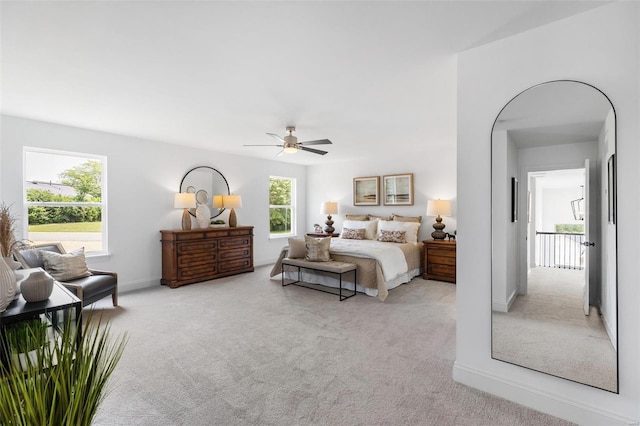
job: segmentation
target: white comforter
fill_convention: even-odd
[[[336,238],[331,238],[330,252],[359,257],[366,257],[375,258],[381,266],[385,281],[390,281],[398,277],[407,272],[408,266],[404,255],[401,249],[394,244],[386,242],[380,242],[373,240],[355,240]]]

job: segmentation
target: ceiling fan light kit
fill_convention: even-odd
[[[283,148],[277,155],[278,156],[284,153],[290,154],[298,152],[300,150],[307,151],[316,154],[323,155],[327,154],[327,151],[320,150],[306,147],[309,145],[315,145],[332,144],[331,140],[325,139],[311,141],[299,142],[296,136],[292,136],[296,126],[287,126],[286,130],[289,134],[283,138],[276,134],[271,133],[267,133],[267,135],[272,136],[283,143],[280,145],[243,145],[246,146],[275,146]]]

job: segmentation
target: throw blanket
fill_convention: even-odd
[[[334,238],[331,242],[330,252],[333,254],[340,254],[360,257],[373,258],[377,260],[381,266],[385,281],[389,281],[406,272],[408,267],[403,251],[399,248],[397,244],[381,242],[373,240],[357,240]]]

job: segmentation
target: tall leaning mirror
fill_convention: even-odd
[[[575,81],[553,81],[530,87],[507,103],[496,118],[492,132],[492,358],[618,394],[616,175],[616,118],[613,106],[605,94],[591,85]]]

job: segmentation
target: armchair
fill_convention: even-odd
[[[118,306],[117,274],[113,272],[102,271],[89,269],[89,272],[93,275],[59,282],[62,284],[82,301],[83,307],[93,303],[111,294],[113,306]],[[60,243],[47,243],[45,244],[33,245],[23,249],[15,250],[14,255],[24,268],[44,268],[44,261],[42,256],[38,251],[49,251],[61,254],[65,254],[66,252]]]

